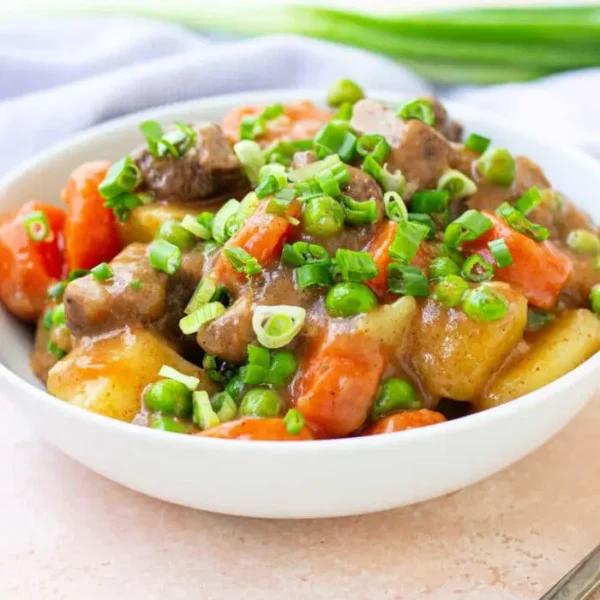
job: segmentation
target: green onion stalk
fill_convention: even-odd
[[[247,34],[286,33],[300,34],[358,47],[385,55],[400,62],[419,74],[439,83],[470,83],[487,84],[531,79],[561,71],[600,66],[600,7],[592,5],[557,7],[553,6],[468,9],[392,15],[369,15],[347,11],[305,6],[278,6],[270,3],[262,10],[254,3],[244,11],[236,1],[224,0],[207,11],[191,0],[172,0],[167,3],[144,3],[133,0],[54,0],[49,7],[46,0],[31,0],[25,4],[11,0],[0,5],[0,18],[17,15],[22,5],[28,16],[78,14],[121,15],[155,18],[179,23],[191,28]]]

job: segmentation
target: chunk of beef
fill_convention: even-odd
[[[352,126],[362,133],[383,135],[392,147],[387,166],[390,172],[400,168],[407,182],[405,194],[408,197],[418,190],[435,188],[439,177],[448,169],[452,150],[449,142],[441,133],[417,120],[411,120],[404,122],[398,118],[393,110],[380,103],[369,100],[362,100],[355,105],[352,120]]]
[[[182,315],[183,310],[202,274],[203,255],[193,250],[185,254],[182,267],[171,277],[151,267],[147,254],[147,245],[137,243],[128,246],[110,263],[114,274],[109,280],[99,281],[89,275],[73,281],[67,286],[64,297],[67,325],[75,337],[94,335],[127,325],[156,323],[163,333],[170,336],[179,333],[176,324]]]
[[[564,242],[556,241],[554,243],[560,250],[571,258],[573,265],[573,270],[570,277],[561,291],[560,304],[567,308],[571,308],[588,307],[591,290],[593,286],[600,283],[600,272],[595,267],[596,256],[588,254],[582,254],[573,252]]]
[[[169,154],[161,158],[153,157],[146,145],[134,151],[132,157],[141,170],[143,178],[143,186],[154,194],[157,200],[163,200],[171,202],[193,202],[248,186],[248,182],[243,172],[242,167],[227,139],[219,127],[213,124],[206,126],[196,126],[196,144],[188,149],[183,157],[177,158]]]
[[[360,169],[351,166],[347,166],[350,176],[350,181],[342,186],[342,193],[358,202],[366,201],[373,198],[377,204],[377,221],[382,220],[384,213],[384,207],[382,190],[375,180],[369,175]]]
[[[462,125],[459,123],[450,119],[446,109],[438,99],[434,97],[429,97],[428,99],[431,103],[433,108],[435,119],[434,127],[450,141],[457,142],[461,140],[463,129]]]

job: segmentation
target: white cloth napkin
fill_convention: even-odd
[[[203,37],[176,25],[141,19],[107,18],[70,18],[62,19],[13,20],[0,24],[0,173],[25,159],[82,129],[123,114],[176,101],[245,90],[326,86],[337,77],[351,77],[368,89],[393,89],[418,94],[432,91],[432,86],[397,64],[378,56],[342,46],[294,36],[272,36],[234,41]],[[444,90],[442,95],[484,107],[519,122],[529,129],[552,130],[563,139],[600,155],[600,119],[597,115],[597,98],[600,91],[600,69],[565,74],[526,84]]]

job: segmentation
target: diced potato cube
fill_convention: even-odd
[[[433,395],[468,402],[481,393],[486,383],[521,339],[527,320],[527,301],[521,293],[502,283],[493,283],[509,301],[509,312],[503,319],[492,321],[478,321],[470,319],[459,309],[447,309],[431,298],[424,303],[417,318],[413,322],[413,348],[412,361],[426,388]]]
[[[504,403],[524,395],[552,382],[573,369],[600,350],[600,319],[590,311],[585,309],[580,309],[565,312],[540,332],[535,339],[530,349],[520,361],[499,374],[479,400],[475,404],[477,409],[484,409]]]
[[[61,399],[91,411],[124,421],[131,422],[140,411],[142,392],[147,385],[160,379],[158,372],[162,365],[168,365],[187,375],[199,377],[201,381],[199,389],[205,389],[211,393],[216,391],[214,384],[209,381],[203,370],[182,358],[164,339],[145,329],[133,329],[125,328],[112,335],[86,339],[67,356],[51,368],[48,377],[47,386],[50,393]]]

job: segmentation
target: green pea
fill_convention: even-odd
[[[333,317],[349,317],[357,314],[369,312],[378,306],[377,298],[370,288],[365,285],[358,283],[346,282],[337,284],[330,289],[326,297],[325,304],[327,310]]]
[[[190,433],[190,426],[184,423],[182,423],[170,417],[163,415],[152,415],[150,422],[150,428],[178,433]]]
[[[186,229],[176,220],[171,219],[163,222],[159,227],[156,233],[156,239],[163,239],[177,246],[182,250],[192,248],[196,243],[196,238],[191,232]]]
[[[328,91],[327,102],[330,106],[337,107],[345,103],[353,104],[365,97],[365,95],[361,87],[353,81],[349,79],[341,79],[334,82]]]
[[[401,410],[412,410],[421,408],[421,403],[414,388],[408,381],[398,378],[388,378],[380,384],[376,397],[371,409],[371,419],[376,420],[389,413]]]
[[[465,293],[469,288],[468,284],[464,279],[457,275],[448,275],[437,283],[433,291],[433,297],[447,308],[455,307],[460,303]]]
[[[566,241],[570,248],[579,253],[589,253],[591,254],[600,252],[600,238],[592,232],[584,229],[576,229],[569,233]]]
[[[246,393],[241,403],[239,410],[239,415],[245,417],[254,417],[269,418],[276,417],[280,414],[282,405],[281,399],[278,393],[270,389],[261,387],[252,389]]]
[[[181,382],[169,379],[163,379],[149,386],[146,390],[144,397],[145,403],[148,409],[152,411],[163,412],[180,417],[189,416],[192,412],[192,392]]]
[[[240,376],[235,376],[229,381],[225,387],[225,390],[229,395],[235,402],[239,402],[242,396],[244,390],[245,384],[243,380]]]
[[[497,290],[488,284],[482,284],[476,288],[471,289],[464,294],[462,302],[462,307],[464,312],[469,318],[479,321],[489,321],[498,320],[504,318],[508,312],[509,308],[509,304],[506,298]]]
[[[305,205],[303,214],[304,226],[307,233],[319,237],[327,237],[332,236],[342,231],[344,227],[344,211],[341,205],[335,200],[327,195],[315,198],[309,199]]]
[[[592,288],[590,295],[590,305],[593,312],[600,315],[600,284],[595,284]]]
[[[490,148],[477,160],[477,167],[479,171],[489,182],[502,187],[510,187],[514,181],[516,169],[514,159],[508,150],[501,148]]]

